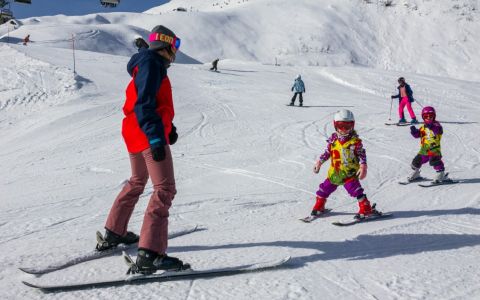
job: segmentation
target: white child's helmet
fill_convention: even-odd
[[[349,134],[354,129],[355,119],[353,114],[351,111],[344,109],[337,111],[334,116],[334,127],[338,134],[342,135]],[[340,129],[344,132],[343,133],[339,132],[339,128]]]

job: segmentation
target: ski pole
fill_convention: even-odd
[[[388,118],[389,122],[391,119],[391,115],[393,103],[393,98],[391,98],[391,103],[389,115],[389,120]]]
[[[424,106],[416,99],[415,98],[415,102],[418,103],[419,106],[423,108]]]

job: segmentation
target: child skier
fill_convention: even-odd
[[[424,125],[421,125],[419,129],[414,126],[410,126],[411,133],[414,138],[421,138],[421,147],[419,152],[413,160],[411,165],[413,170],[412,174],[408,177],[408,181],[413,181],[420,178],[420,167],[427,162],[436,170],[437,174],[433,182],[438,183],[450,180],[445,173],[444,162],[443,164],[440,143],[443,133],[443,129],[441,125],[436,119],[436,113],[434,108],[430,106],[422,108],[422,118],[424,121]]]
[[[359,210],[355,217],[361,219],[376,213],[370,204],[359,181],[365,178],[367,173],[366,153],[361,140],[354,129],[354,116],[352,112],[344,109],[337,112],[334,117],[334,125],[336,132],[329,138],[327,148],[314,165],[314,173],[318,173],[323,163],[331,158],[331,165],[328,171],[328,178],[320,185],[316,195],[316,202],[311,213],[313,216],[322,214],[325,210],[325,203],[330,194],[334,192],[339,185],[343,185],[350,195],[358,199]]]
[[[410,86],[406,82],[404,77],[400,77],[398,80],[399,86],[397,87],[398,91],[398,95],[392,95],[390,99],[399,98],[399,106],[398,110],[399,116],[399,123],[407,123],[404,114],[404,109],[406,105],[408,111],[411,118],[411,124],[417,124],[418,122],[416,118],[415,114],[410,103],[414,102],[413,92]]]

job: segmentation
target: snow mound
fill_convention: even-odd
[[[71,70],[34,59],[8,46],[0,46],[0,61],[2,61],[0,68],[1,77],[0,78],[0,115],[5,111],[15,109],[21,107],[22,112],[26,113],[31,110],[37,110],[42,107],[56,105],[64,103],[70,99],[70,95],[82,85],[81,81],[77,81],[74,77]]]

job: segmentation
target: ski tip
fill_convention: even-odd
[[[282,265],[283,264],[286,263],[290,261],[292,257],[291,256],[287,256],[285,257],[279,261]]]
[[[36,275],[40,275],[44,273],[45,272],[40,272],[33,268],[23,267],[19,267],[18,269],[23,272],[29,274]]]
[[[29,287],[36,288],[40,288],[40,287],[34,284],[30,283],[26,281],[22,281],[23,284]]]

